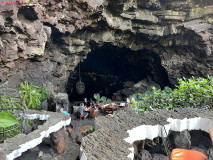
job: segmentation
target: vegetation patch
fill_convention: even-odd
[[[133,104],[133,108],[137,113],[147,111],[151,111],[157,108],[162,108],[171,109],[179,107],[184,107],[203,108],[208,109],[212,107],[213,101],[213,77],[207,76],[207,78],[195,78],[193,77],[189,79],[184,78],[180,79],[178,79],[179,84],[173,91],[170,87],[165,87],[164,90],[156,89],[155,87],[151,88],[146,92],[143,94],[139,93],[132,95],[132,99],[131,102]]]
[[[35,110],[41,109],[42,105],[41,107],[41,102],[44,100],[49,98],[49,92],[43,87],[39,87],[32,84],[28,84],[28,83],[26,80],[25,82],[20,84],[20,95],[23,100],[23,104],[26,108],[31,109],[37,109]]]

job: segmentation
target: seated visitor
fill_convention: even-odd
[[[96,103],[96,107],[99,108],[100,108],[100,102],[98,100]]]
[[[60,111],[62,113],[69,116],[70,115],[67,111],[63,111],[63,108],[61,108]]]
[[[84,103],[81,103],[79,109],[80,115],[83,115],[85,119],[88,115],[89,114],[85,112],[86,110],[85,105],[84,107]]]
[[[98,107],[97,106],[94,108],[94,112],[98,111]]]
[[[96,105],[94,101],[92,102],[92,106],[90,107],[95,108]]]

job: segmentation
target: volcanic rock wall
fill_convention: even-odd
[[[1,86],[17,87],[21,81],[26,80],[38,85],[45,83],[49,84],[55,90],[64,90],[64,85],[70,72],[74,70],[79,61],[79,56],[86,58],[87,53],[107,43],[115,46],[128,48],[132,50],[148,50],[160,55],[162,66],[167,70],[171,83],[175,83],[176,78],[183,76],[206,76],[206,74],[212,75],[211,71],[213,66],[212,48],[213,40],[213,1],[209,0],[143,0],[61,0],[35,0],[31,2],[36,4],[36,8],[28,8],[13,4],[4,4],[0,6],[0,82]]]

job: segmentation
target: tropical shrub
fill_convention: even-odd
[[[178,79],[179,83],[179,84],[173,91],[170,87],[165,87],[164,90],[157,89],[154,87],[150,89],[146,92],[143,94],[139,93],[134,95],[132,95],[132,99],[133,109],[137,112],[146,111],[150,111],[156,108],[162,108],[171,109],[177,107],[185,107],[208,108],[212,107],[213,101],[213,77],[208,76],[207,79],[203,78],[195,78],[193,77],[189,79],[184,78],[182,79]]]
[[[101,98],[99,93],[96,93],[95,92],[94,97],[96,100],[97,101],[104,103],[111,103],[111,99],[108,98],[104,96],[103,95]]]
[[[44,99],[49,99],[50,98],[50,94],[49,93],[46,89],[47,88],[44,88],[43,86],[39,88],[38,91],[41,95],[41,101],[46,100]]]
[[[20,93],[20,94],[23,100],[23,104],[26,108],[31,109],[41,109],[41,102],[46,99],[49,98],[49,93],[44,87],[40,87],[30,84],[29,85],[27,81],[24,81],[26,82],[20,84],[20,89],[19,87]]]
[[[5,112],[0,112],[0,118],[1,116],[0,121],[0,143],[4,142],[4,140],[9,138],[13,137],[21,132],[22,130],[18,120],[17,120],[15,116],[14,117],[11,113]]]
[[[88,133],[91,133],[95,131],[95,127],[91,126],[89,126],[88,131]]]
[[[100,95],[99,93],[95,93],[94,96],[94,98],[98,101],[100,101],[101,100]]]
[[[0,121],[0,127],[5,128],[15,125],[19,123],[17,119],[16,120],[16,116],[15,118],[12,114],[5,112],[0,112],[0,118],[1,116]]]
[[[12,98],[4,96],[3,95],[0,99],[1,108],[2,107],[6,109],[7,108],[14,108],[14,110],[17,108],[22,108],[21,103],[21,99],[19,98]]]

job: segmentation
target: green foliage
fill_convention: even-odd
[[[38,91],[41,95],[41,101],[46,100],[44,99],[49,99],[50,98],[50,94],[49,93],[46,89],[47,88],[41,87],[38,89]]]
[[[94,97],[96,100],[97,101],[104,103],[111,103],[111,99],[110,99],[105,96],[100,97],[100,94],[99,93],[96,93],[95,92]]]
[[[13,109],[18,108],[22,108],[21,103],[21,99],[17,98],[11,98],[4,96],[2,96],[0,100],[0,103],[3,108],[15,108]]]
[[[91,126],[88,128],[88,133],[91,133],[95,131],[95,127]]]
[[[24,81],[26,82],[20,84],[20,94],[23,100],[23,104],[26,108],[31,109],[41,109],[41,102],[46,99],[48,99],[50,95],[49,96],[49,92],[43,87],[40,87],[30,84],[29,85],[27,81]]]
[[[100,101],[101,100],[100,95],[99,93],[95,93],[94,96],[94,98],[98,101]]]
[[[111,103],[112,101],[112,100],[108,98],[106,101],[106,103]]]
[[[0,121],[0,127],[5,128],[15,125],[19,123],[17,119],[16,120],[16,116],[15,118],[12,114],[5,112],[0,112],[0,118],[1,116]]]
[[[39,90],[39,87],[31,84],[27,84],[29,83],[26,81],[25,82],[20,84],[20,94],[23,100],[23,104],[26,108],[31,109],[40,109],[41,107],[41,95],[38,90]]]
[[[137,112],[146,111],[150,111],[156,108],[162,108],[171,109],[177,107],[185,107],[204,108],[208,108],[212,107],[213,99],[213,77],[208,76],[208,78],[207,79],[203,78],[195,78],[193,77],[189,79],[184,78],[182,79],[178,79],[179,83],[179,84],[173,91],[170,87],[165,87],[164,90],[157,89],[154,87],[147,91],[146,93],[142,94],[139,93],[132,96],[132,101],[133,107],[136,111]]]

